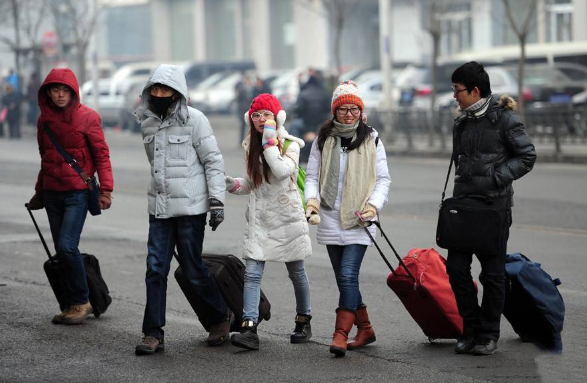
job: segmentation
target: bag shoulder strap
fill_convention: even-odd
[[[288,139],[286,139],[282,148],[282,155],[284,155],[287,151],[287,150],[290,145],[292,141]]]
[[[75,170],[80,176],[89,189],[93,190],[92,180],[85,172],[77,163],[77,162],[61,145],[51,130],[48,122],[45,122],[44,127],[51,141],[55,147],[62,156],[67,164]]]

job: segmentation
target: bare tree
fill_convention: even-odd
[[[323,5],[325,12],[320,12],[320,15],[326,19],[334,32],[334,40],[333,55],[337,73],[337,77],[340,76],[342,69],[341,46],[342,42],[342,32],[349,18],[355,10],[355,6],[359,4],[360,0],[319,0]],[[310,5],[315,0],[298,0],[300,3],[304,3],[306,6]],[[315,9],[312,7],[307,7],[307,9]]]
[[[342,37],[342,32],[344,27],[359,1],[357,0],[322,0],[324,6],[328,13],[327,19],[333,28],[334,34],[334,51],[333,53],[337,72],[337,76],[340,76],[342,69],[341,49]]]
[[[86,79],[86,54],[90,40],[94,32],[99,14],[99,10],[96,0],[47,0],[55,22],[55,28],[59,36],[61,42],[65,43],[68,39],[75,48],[78,70],[77,75],[80,85],[84,83]]]
[[[442,34],[442,16],[448,12],[453,0],[428,0],[422,4],[426,7],[428,18],[425,29],[430,35],[432,39],[432,56],[431,71],[432,77],[430,101],[430,120],[428,132],[429,146],[433,146],[434,136],[437,132],[440,139],[441,147],[445,149],[446,145],[444,137],[438,125],[439,121],[434,118],[436,111],[435,111],[438,82],[438,60],[440,53],[440,42]]]
[[[0,36],[0,42],[7,46],[14,54],[15,58],[15,69],[20,79],[21,78],[22,68],[22,59],[29,57],[33,60],[35,70],[38,71],[40,67],[40,56],[41,52],[40,39],[40,28],[43,22],[45,14],[45,0],[5,0],[0,3],[0,20],[3,24],[12,26],[12,32],[10,36]]]
[[[514,16],[510,0],[502,0],[505,10],[506,15],[509,21],[511,27],[518,39],[521,52],[518,67],[518,98],[519,102],[518,109],[523,119],[524,113],[523,93],[524,77],[524,69],[526,58],[526,44],[529,35],[537,21],[536,11],[539,0],[526,0],[525,15],[521,18],[521,22],[519,24]]]

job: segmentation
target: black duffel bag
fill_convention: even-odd
[[[462,196],[449,198],[441,202],[437,227],[436,240],[438,246],[447,249],[486,254],[499,254],[505,251],[507,227],[508,229],[507,206],[503,199],[496,201],[487,197],[471,195],[472,196]]]

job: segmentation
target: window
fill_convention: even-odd
[[[572,23],[573,5],[571,0],[557,0],[552,4],[547,6],[547,17],[546,21],[547,35],[547,41],[552,42],[557,42],[572,41]]]

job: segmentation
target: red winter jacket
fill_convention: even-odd
[[[76,160],[78,164],[91,178],[97,170],[101,191],[113,191],[113,179],[109,151],[101,125],[101,119],[97,112],[85,106],[80,103],[78,82],[74,74],[69,68],[52,69],[39,89],[38,97],[41,114],[37,123],[37,137],[41,159],[41,167],[35,188],[37,193],[47,190],[58,191],[86,190],[87,186],[77,172],[67,164],[62,156],[52,143],[44,127],[47,121],[51,130],[63,148]],[[71,103],[66,108],[59,108],[52,101],[48,93],[48,84],[65,84],[73,90]]]

